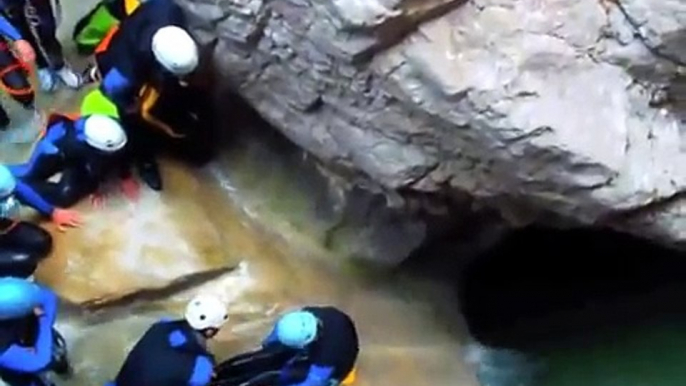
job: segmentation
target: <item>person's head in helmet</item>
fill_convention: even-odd
[[[84,130],[85,141],[92,147],[104,153],[113,153],[123,149],[127,142],[127,137],[125,132],[120,123],[116,120],[106,115],[96,114],[85,117]]]
[[[276,336],[280,343],[288,347],[296,349],[300,349],[304,348],[311,343],[317,338],[319,329],[319,321],[315,315],[308,311],[300,310],[290,312],[280,317],[276,325]]]
[[[1,164],[0,165],[0,200],[4,199],[11,195],[14,191],[16,186],[16,181],[13,175],[7,167]]]
[[[226,304],[220,299],[211,295],[198,295],[191,300],[187,305],[185,313],[185,319],[189,325],[203,336],[208,339],[212,338],[218,333],[220,329],[229,319]]]
[[[181,27],[170,25],[161,28],[154,33],[152,40],[152,51],[155,58],[165,71],[179,78],[183,78],[193,72],[198,67],[199,59],[198,46],[188,32]]]

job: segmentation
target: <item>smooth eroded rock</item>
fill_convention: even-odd
[[[361,172],[390,190],[430,192],[465,192],[508,213],[524,213],[518,222],[536,221],[545,212],[588,225],[603,222],[606,217],[621,213],[624,222],[611,225],[642,235],[672,235],[660,239],[667,243],[679,243],[683,216],[677,210],[654,204],[670,199],[686,189],[684,138],[676,106],[654,106],[654,90],[669,84],[679,69],[673,56],[659,53],[678,51],[682,43],[667,36],[684,26],[681,2],[621,1],[617,3],[592,0],[517,1],[483,0],[464,2],[375,1],[371,2],[286,0],[269,2],[221,0],[209,12],[205,1],[185,0],[199,34],[218,37],[214,58],[227,80],[224,86],[236,91],[292,141],[327,162]],[[632,15],[642,15],[650,33],[645,35]],[[508,209],[510,202],[520,202],[528,211]],[[216,23],[217,8],[225,17]]]

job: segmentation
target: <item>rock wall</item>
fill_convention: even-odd
[[[238,92],[289,139],[328,163],[354,171],[391,191],[445,194],[466,193],[485,205],[498,208],[509,221],[525,223],[554,216],[586,224],[607,225],[683,247],[686,240],[686,191],[685,142],[679,109],[686,98],[682,77],[686,56],[686,3],[676,0],[519,0],[458,0],[181,0],[191,17],[193,31],[203,43],[214,44],[213,57],[229,88]]]

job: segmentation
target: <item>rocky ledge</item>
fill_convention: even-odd
[[[214,44],[213,57],[229,88],[240,94],[270,123],[298,145],[330,165],[342,166],[374,181],[390,192],[465,193],[488,206],[498,208],[507,220],[520,224],[554,217],[582,224],[613,227],[683,248],[686,242],[686,143],[680,115],[686,96],[682,74],[686,63],[686,3],[678,0],[523,0],[514,2],[505,0],[181,0],[191,17],[194,33],[205,43]]]

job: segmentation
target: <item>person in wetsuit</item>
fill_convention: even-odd
[[[78,226],[80,223],[80,217],[77,212],[56,207],[45,200],[34,188],[31,184],[16,178],[7,166],[0,164],[0,217],[13,219],[19,217],[21,205],[26,205],[34,209],[44,216],[51,219],[58,227],[60,230],[64,230],[66,226]]]
[[[66,375],[67,367],[63,367],[64,363],[68,362],[64,348],[55,346],[65,343],[54,328],[57,312],[58,302],[57,297],[51,290],[29,281],[16,278],[5,277],[0,279],[0,378],[10,386],[47,386],[51,385],[44,375],[48,371],[55,371]]]
[[[262,345],[262,349],[255,352],[240,355],[222,363],[216,369],[217,374],[213,386],[236,386],[240,385],[261,386],[316,386],[349,385],[355,381],[355,367],[359,350],[358,335],[353,321],[346,313],[334,307],[307,307],[287,313],[280,318]]]
[[[184,320],[172,320],[164,319],[152,325],[136,344],[128,355],[122,367],[113,382],[107,384],[113,386],[205,386],[210,382],[213,372],[214,356],[206,350],[206,341],[215,336],[228,318],[226,306],[221,300],[212,296],[200,295],[192,299],[187,306]]]
[[[38,68],[38,77],[42,90],[46,92],[53,92],[60,82],[71,89],[77,89],[84,83],[80,74],[75,73],[65,61],[62,46],[56,37],[57,23],[51,1],[47,0],[1,0],[0,7],[9,20],[30,43],[36,52],[36,64]]]
[[[109,116],[96,114],[78,117],[70,117],[54,114],[49,121],[45,134],[36,146],[27,163],[10,167],[12,172],[17,179],[31,185],[40,197],[51,204],[63,207],[70,207],[89,195],[97,195],[98,189],[105,178],[116,170],[128,170],[120,168],[122,151],[127,143],[126,134],[117,120]],[[56,183],[50,179],[58,173],[62,174]],[[120,176],[126,177],[123,171]]]
[[[199,57],[197,44],[184,28],[185,18],[183,11],[173,0],[152,0],[141,4],[134,12],[113,29],[96,50],[96,66],[90,78],[101,79],[100,89],[117,107],[131,143],[129,154],[132,163],[136,165],[140,176],[151,189],[162,190],[162,180],[155,157],[156,152],[159,148],[158,142],[143,118],[146,102],[151,93],[153,97],[164,93],[165,85],[184,83],[183,78],[192,73],[198,66]]]
[[[29,42],[25,40],[16,28],[4,17],[0,15],[0,87],[4,89],[12,98],[26,109],[36,112],[35,105],[35,94],[30,84],[26,66],[35,60],[35,53]],[[10,120],[9,116],[4,108],[0,105],[0,131],[5,129],[10,125]]]
[[[27,279],[32,277],[40,261],[44,259],[49,254],[52,249],[52,238],[50,234],[42,228],[34,224],[28,222],[16,220],[4,217],[0,217],[0,277],[8,276]]]

